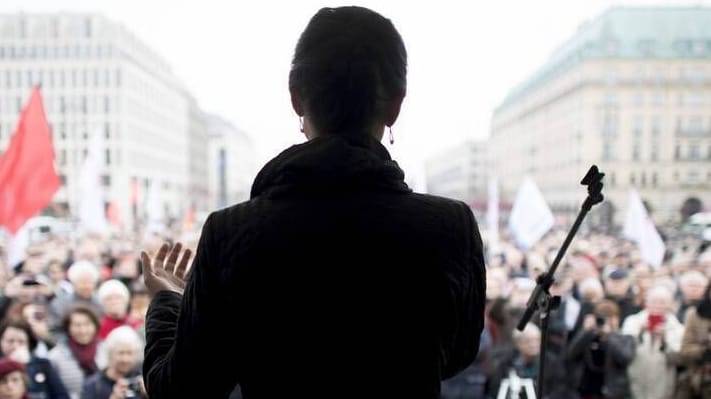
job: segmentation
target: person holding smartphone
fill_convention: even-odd
[[[673,398],[676,387],[678,356],[685,327],[677,320],[672,308],[673,302],[673,294],[666,286],[658,285],[647,290],[644,310],[627,317],[622,327],[622,332],[636,340],[637,344],[636,355],[628,370],[633,394],[635,398],[661,399]]]

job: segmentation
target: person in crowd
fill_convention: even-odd
[[[685,320],[686,311],[690,308],[695,307],[704,297],[705,289],[708,284],[709,280],[703,273],[697,270],[687,270],[678,278],[678,285],[680,296],[680,305],[677,314],[679,320]]]
[[[391,21],[371,10],[358,6],[320,9],[309,22],[296,46],[288,82],[293,106],[307,141],[286,149],[259,172],[252,187],[250,200],[211,214],[205,223],[186,287],[184,281],[188,260],[180,245],[164,245],[152,258],[142,253],[145,284],[154,295],[147,315],[145,377],[151,399],[190,397],[222,398],[239,382],[245,398],[298,396],[331,397],[344,390],[354,397],[380,396],[434,398],[440,395],[440,383],[468,367],[476,357],[484,323],[485,273],[482,241],[471,209],[463,202],[412,192],[404,181],[404,175],[380,141],[396,121],[406,90],[406,53],[404,43]],[[223,367],[212,359],[216,353],[231,360],[231,367]],[[279,373],[281,382],[274,384],[274,373]]]
[[[38,343],[34,353],[37,357],[47,357],[48,352],[54,347],[56,343],[50,333],[48,317],[48,310],[45,302],[36,300],[31,302],[24,301],[17,302],[10,307],[6,317],[11,317],[24,319],[31,326],[33,334],[37,339]]]
[[[123,325],[128,325],[135,328],[141,324],[141,320],[132,319],[129,314],[130,293],[128,288],[119,280],[112,279],[104,282],[100,285],[97,295],[100,304],[101,304],[104,315],[101,321],[99,332],[99,339],[105,339],[112,330]]]
[[[38,357],[32,354],[38,343],[29,324],[21,319],[8,318],[0,324],[0,349],[2,357],[9,358],[24,365],[29,379],[28,394],[31,399],[69,399],[69,396],[61,380],[53,366],[47,359]]]
[[[605,298],[616,303],[620,309],[621,313],[622,324],[627,317],[640,311],[641,309],[635,302],[634,296],[631,289],[631,280],[627,269],[623,268],[615,268],[608,273],[604,281]]]
[[[696,306],[688,309],[684,325],[684,331],[680,351],[680,360],[686,367],[686,372],[679,378],[678,389],[675,399],[700,399],[711,398],[711,283],[706,288],[703,297]]]
[[[594,309],[597,303],[603,300],[605,296],[603,287],[600,281],[597,277],[590,277],[581,281],[578,285],[579,298],[581,306],[572,335],[576,335],[580,331],[587,316],[594,313]]]
[[[480,348],[477,356],[475,360],[470,366],[460,373],[449,379],[442,382],[441,399],[483,399],[484,397],[486,382],[485,367],[487,362],[492,343],[490,335],[487,328],[484,328],[480,340]]]
[[[650,265],[644,262],[637,262],[632,269],[632,278],[634,286],[635,303],[642,308],[644,305],[647,290],[653,285],[654,281],[653,275],[654,271]]]
[[[666,286],[658,285],[648,289],[644,310],[629,316],[622,325],[622,333],[630,336],[636,339],[636,356],[627,368],[634,398],[661,399],[673,398],[677,376],[678,356],[684,331],[684,327],[675,316],[672,308],[673,302],[673,293]]]
[[[0,358],[0,399],[31,399],[28,395],[28,388],[29,382],[25,367],[23,364],[8,358]]]
[[[83,303],[94,307],[99,312],[101,312],[101,307],[95,295],[96,291],[96,287],[99,280],[99,272],[96,266],[88,261],[77,261],[67,270],[67,276],[74,289],[72,294],[55,297],[50,304],[50,326],[54,334],[61,334],[61,323],[63,317],[71,306],[76,303]],[[62,335],[56,337],[58,341]]]
[[[568,348],[567,356],[572,369],[569,376],[571,385],[575,387],[581,399],[628,399],[631,394],[627,368],[634,358],[635,354],[635,339],[628,335],[624,335],[619,332],[620,311],[616,303],[608,300],[602,300],[595,305],[593,313],[585,316],[582,328],[574,337]]]
[[[85,379],[100,370],[104,369],[107,364],[107,358],[103,343],[99,341],[98,333],[100,326],[99,317],[93,307],[80,303],[72,306],[64,317],[62,325],[63,332],[66,338],[59,342],[57,346],[50,351],[48,358],[58,373],[72,399],[79,398]]]
[[[63,262],[57,259],[52,259],[47,266],[47,275],[55,297],[64,297],[69,296],[74,292],[74,288],[70,282],[66,278],[66,273]]]
[[[104,369],[87,378],[83,385],[80,399],[114,399],[137,398],[147,398],[143,381],[140,371],[141,355],[143,348],[143,344],[136,332],[129,326],[122,326],[113,330],[107,337],[105,341],[105,347],[108,357],[108,366]],[[195,380],[190,383],[199,385],[210,384],[209,380],[199,381]],[[182,397],[176,394],[175,398]]]
[[[515,330],[513,336],[515,345],[507,351],[498,353],[496,358],[490,359],[487,365],[488,372],[487,389],[487,398],[498,398],[502,381],[509,376],[509,372],[513,370],[520,379],[531,379],[535,385],[538,379],[541,336],[541,332],[535,324],[529,322],[523,331]],[[552,353],[546,351],[546,368],[544,385],[545,397],[550,399],[557,398],[566,399],[565,386],[563,382],[563,368],[559,358]]]

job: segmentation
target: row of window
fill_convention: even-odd
[[[100,44],[68,44],[48,45],[14,45],[0,46],[0,60],[28,60],[81,59],[108,59],[113,58],[116,52],[113,46]]]
[[[107,188],[111,186],[111,176],[106,174],[102,175],[101,176],[101,183],[103,187],[107,187]],[[68,179],[66,175],[64,174],[60,174],[59,176],[62,186],[66,186],[68,183]]]
[[[682,144],[677,143],[674,150],[674,160],[681,161],[699,161],[704,159],[711,161],[711,144],[707,148],[706,154],[702,154],[702,146],[698,143],[689,143],[684,153]],[[618,155],[616,151],[618,147],[613,141],[603,141],[602,160],[607,161],[611,161],[618,160]],[[630,159],[633,161],[642,161],[642,143],[636,140],[632,147],[632,151]],[[659,146],[655,143],[651,143],[648,161],[659,161]]]
[[[0,76],[0,88],[7,88],[5,89],[30,87],[36,84],[41,84],[45,87],[52,88],[92,87],[96,88],[103,87],[120,87],[122,83],[122,72],[120,68],[113,69],[109,68],[90,67],[88,68],[59,68],[37,69],[7,69]]]
[[[85,148],[81,150],[77,149],[71,150],[63,149],[59,149],[56,154],[56,159],[57,165],[63,167],[69,165],[70,163],[74,165],[79,165],[83,162],[87,155],[87,149]],[[121,161],[121,153],[120,149],[117,149],[112,153],[111,149],[107,148],[103,150],[103,156],[102,156],[104,165],[108,166],[115,165],[120,165]]]
[[[708,117],[708,123],[704,124],[705,117],[700,115],[691,115],[687,116],[676,116],[675,134],[696,135],[700,135],[711,131],[711,117]],[[615,136],[619,131],[619,114],[616,109],[603,109],[601,132],[603,136]],[[631,122],[633,135],[638,138],[642,136],[645,129],[644,118],[640,115],[634,115]],[[662,130],[662,122],[660,116],[655,115],[650,118],[649,131],[653,137],[658,137]]]
[[[103,125],[97,124],[90,125],[86,123],[73,123],[58,122],[54,123],[50,123],[50,130],[55,140],[65,140],[79,138],[79,137],[85,141],[89,139],[89,132],[101,131],[105,139],[110,140],[113,136],[116,140],[120,138],[120,132],[116,125],[112,126],[109,122],[104,122]],[[0,141],[5,137],[10,137],[14,131],[14,127],[9,124],[4,124],[0,123]]]

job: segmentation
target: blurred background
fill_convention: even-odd
[[[711,267],[711,1],[655,1],[569,0],[472,2],[447,0],[431,3],[382,0],[360,2],[390,18],[402,35],[409,53],[408,91],[399,120],[393,127],[395,145],[384,142],[415,191],[451,197],[470,204],[485,239],[494,316],[488,315],[491,345],[466,378],[444,387],[448,397],[492,397],[505,377],[493,372],[512,351],[523,359],[538,356],[517,345],[535,334],[514,337],[511,322],[532,289],[535,276],[550,265],[587,194],[580,181],[593,163],[605,174],[604,202],[592,209],[562,266],[561,293],[577,303],[578,312],[561,321],[562,337],[573,339],[602,298],[611,298],[630,314],[645,311],[648,291],[663,285],[671,295],[665,311],[683,323],[686,309],[702,300]],[[215,1],[4,0],[0,5],[0,256],[1,315],[23,315],[16,307],[37,306],[25,315],[47,348],[38,358],[69,341],[61,321],[75,302],[90,306],[100,317],[95,334],[128,324],[140,337],[147,299],[136,254],[142,249],[154,252],[163,240],[179,240],[194,248],[203,222],[210,212],[248,199],[252,181],[263,164],[289,146],[305,141],[289,100],[287,80],[294,44],[312,15],[326,4],[316,1],[219,2]],[[55,357],[53,363],[72,397],[77,397],[88,371],[73,374]],[[686,366],[663,364],[675,372],[674,389],[685,384]],[[112,311],[106,295],[124,300]],[[624,281],[622,293],[608,281]],[[574,380],[566,397],[580,391]]]

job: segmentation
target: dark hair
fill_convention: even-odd
[[[38,346],[38,341],[31,328],[30,324],[22,318],[12,317],[8,317],[0,323],[0,340],[8,328],[15,328],[21,330],[25,332],[28,338],[28,346],[30,351],[33,351]]]
[[[335,8],[321,8],[311,19],[298,41],[292,62],[289,78],[289,88],[296,93],[315,128],[322,134],[360,134],[386,116],[388,101],[404,96],[406,91],[407,56],[402,38],[390,20],[375,12],[363,7],[350,6]]]
[[[696,308],[698,316],[705,319],[711,319],[711,281],[707,285],[704,296],[697,305]]]
[[[98,334],[100,327],[100,321],[99,316],[96,310],[90,306],[81,303],[77,303],[68,309],[64,315],[62,321],[62,331],[66,333],[69,337],[69,329],[71,322],[71,317],[75,314],[79,314],[86,315],[95,326],[96,328],[96,333]]]

